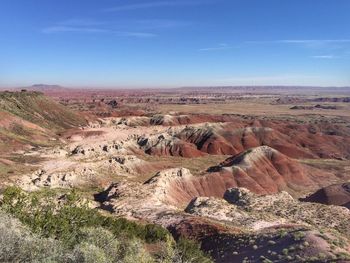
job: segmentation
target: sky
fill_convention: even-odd
[[[197,86],[261,85],[350,86],[350,0],[133,0],[0,0],[0,86],[24,86],[41,83],[75,87],[164,87]]]

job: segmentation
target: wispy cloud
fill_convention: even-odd
[[[350,39],[286,39],[282,40],[260,41],[247,41],[244,43],[249,44],[276,44],[293,45],[314,49],[323,49],[325,48],[334,50],[343,48],[350,45]]]
[[[157,36],[156,34],[152,33],[143,32],[139,32],[119,31],[106,29],[85,27],[81,27],[61,26],[54,26],[52,27],[44,28],[42,32],[46,34],[61,33],[67,33],[71,32],[80,33],[107,33],[112,34],[117,36],[145,38],[153,37]]]
[[[350,43],[350,39],[287,39],[285,40],[281,40],[261,41],[246,41],[246,43],[257,44],[268,44],[273,43],[292,44],[331,44],[346,43]]]
[[[142,9],[157,8],[166,7],[187,6],[196,5],[209,3],[213,1],[209,0],[185,0],[187,1],[180,0],[174,1],[176,0],[172,1],[155,1],[143,3],[138,3],[122,5],[112,7],[103,9],[103,11],[110,12],[126,11],[133,10]]]
[[[119,21],[118,24],[121,25],[125,25],[129,27],[139,28],[144,29],[159,29],[176,28],[180,28],[190,26],[194,23],[190,21],[175,20],[165,19],[141,19],[139,20],[133,20]]]
[[[155,37],[158,35],[153,33],[137,32],[114,31],[113,33],[119,36],[134,37],[144,38]]]
[[[140,37],[153,37],[158,36],[158,31],[166,29],[173,29],[180,28],[192,25],[192,22],[186,21],[181,21],[166,19],[145,19],[124,20],[104,21],[89,19],[70,19],[61,21],[51,26],[42,29],[42,32],[46,34],[75,32],[78,33],[107,33],[121,36]]]
[[[316,56],[312,56],[312,58],[319,59],[334,59],[339,57],[332,55],[314,55]]]
[[[125,22],[120,25],[120,23],[108,21],[102,21],[90,19],[71,19],[58,22],[55,25],[42,29],[42,32],[46,34],[65,33],[84,33],[97,34],[95,33],[104,34],[109,34],[117,36],[126,37],[148,38],[157,36],[157,34],[149,32],[142,32],[147,28],[139,28],[136,26],[130,26],[131,22]],[[152,29],[150,26],[148,29]]]
[[[110,32],[107,30],[98,28],[88,27],[82,27],[64,26],[51,26],[53,27],[48,27],[42,30],[44,34],[45,33],[48,34],[52,33],[67,32],[73,32],[90,33],[105,33]]]
[[[215,47],[202,48],[198,50],[200,51],[217,51],[231,49],[234,47],[232,46],[231,46],[225,43],[222,43],[217,46]]]
[[[100,26],[108,24],[110,22],[97,20],[92,19],[88,19],[74,18],[75,19],[70,19],[58,22],[57,25],[64,26],[72,26],[83,27],[87,27]]]
[[[350,46],[350,39],[293,39],[287,39],[283,40],[275,40],[259,41],[261,40],[253,41],[245,41],[236,46],[225,44],[220,44],[217,46],[204,48],[200,48],[199,51],[215,51],[226,50],[231,49],[237,47],[245,47],[251,45],[277,45],[275,44],[282,45],[292,45],[299,46],[307,48],[322,49],[333,50],[337,50],[346,48]],[[313,56],[316,58],[338,58],[332,55],[325,55],[323,56]]]
[[[91,19],[70,19],[62,21],[56,23],[57,26],[80,27],[102,27],[125,28],[149,29],[175,28],[189,26],[193,24],[193,22],[189,21],[176,20],[166,19],[144,19],[110,20],[105,20],[103,21]]]

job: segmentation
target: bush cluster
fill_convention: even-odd
[[[27,193],[16,187],[9,187],[4,191],[1,203],[0,220],[4,217],[5,212],[17,218],[8,222],[16,222],[9,227],[0,227],[0,251],[0,261],[13,262],[25,262],[21,260],[27,258],[26,262],[146,262],[199,262],[212,262],[200,249],[200,245],[193,241],[181,239],[176,243],[169,232],[160,226],[152,224],[141,224],[124,219],[101,214],[96,210],[89,208],[87,203],[74,191],[69,192],[57,199],[57,194],[51,190],[32,193]],[[146,249],[148,243],[160,248],[151,255]]]
[[[54,193],[49,191],[29,194],[16,187],[9,187],[4,192],[1,206],[3,210],[13,215],[22,222],[30,227],[32,231],[46,237],[50,237],[62,240],[66,245],[71,246],[79,242],[83,234],[82,229],[93,227],[100,227],[111,231],[115,236],[129,238],[138,238],[149,243],[166,240],[170,234],[167,230],[158,225],[150,224],[143,225],[121,218],[117,218],[103,215],[97,211],[89,208],[87,202],[82,201],[80,197],[74,190],[64,195],[64,201],[60,203],[55,202]]]

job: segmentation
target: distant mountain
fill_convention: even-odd
[[[57,85],[41,84],[34,84],[34,85],[27,87],[23,88],[25,89],[33,91],[47,91],[60,90],[65,89],[67,88]]]

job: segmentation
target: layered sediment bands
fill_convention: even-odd
[[[137,142],[139,146],[143,149],[145,153],[150,155],[157,156],[178,156],[190,158],[200,157],[206,154],[199,150],[192,144],[181,140],[167,133],[164,134],[151,136],[147,137],[140,137]]]
[[[266,194],[271,193],[275,193],[282,190],[290,190],[313,189],[325,184],[331,180],[336,180],[334,175],[315,168],[308,167],[299,163],[298,161],[290,158],[274,149],[267,146],[261,146],[246,151],[238,155],[229,158],[219,165],[208,169],[208,172],[218,174],[224,178],[234,178],[234,182],[235,186],[247,188],[256,193]]]
[[[161,171],[143,184],[138,183],[138,186],[132,185],[128,186],[128,182],[118,184],[114,191],[122,191],[115,196],[123,196],[125,189],[132,188],[128,191],[129,201],[141,195],[144,196],[142,206],[149,204],[151,208],[155,204],[162,204],[181,208],[186,205],[195,197],[201,196],[214,197],[223,197],[226,190],[233,187],[244,187],[255,193],[264,194],[275,193],[282,190],[293,191],[297,189],[315,189],[324,182],[330,181],[333,175],[323,172],[314,168],[307,167],[269,147],[264,146],[255,148],[240,155],[228,158],[225,162],[218,166],[210,168],[207,173],[201,176],[193,176],[188,169],[182,168],[177,168]]]
[[[217,123],[207,123],[199,125],[193,125],[177,130],[170,135],[164,134],[157,137],[148,138],[144,136],[143,140],[148,140],[149,142],[144,148],[145,152],[151,155],[166,155],[188,157],[199,157],[201,153],[216,155],[235,155],[250,148],[267,145],[275,149],[292,158],[324,158],[347,159],[350,157],[350,128],[343,126],[324,123],[318,124],[300,124],[293,122],[269,121],[260,120],[250,121],[245,121],[241,119],[233,122]]]
[[[267,145],[293,158],[349,158],[350,154],[350,131],[344,127],[333,126],[286,124],[276,122],[260,121],[256,121],[249,124],[249,126],[242,127],[242,123],[227,123],[220,125],[209,125],[201,127],[190,127],[186,128],[176,135],[177,137],[187,142],[194,143],[199,150],[211,154],[236,154],[252,147]]]
[[[216,174],[211,174],[200,177],[195,177],[186,169],[173,169],[160,172],[144,184],[154,186],[154,194],[163,202],[171,205],[180,207],[187,204],[194,196],[213,196],[222,197],[226,189],[231,187],[235,184],[233,178]]]

